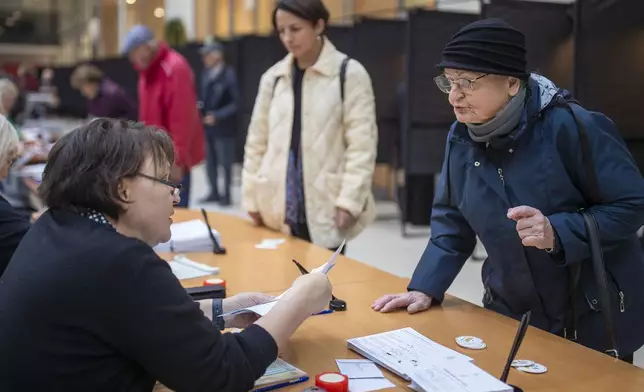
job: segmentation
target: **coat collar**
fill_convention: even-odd
[[[136,66],[135,67],[139,73],[144,74],[148,74],[154,71],[161,66],[162,61],[166,58],[170,51],[170,49],[165,42],[159,42],[158,45],[157,51],[154,57],[147,68],[143,69]]]
[[[338,69],[336,57],[339,52],[333,44],[325,37],[321,38],[324,40],[322,50],[317,60],[310,68],[311,69],[326,76],[331,76],[338,73]],[[280,63],[276,70],[276,76],[290,76],[294,60],[293,54],[289,53]]]

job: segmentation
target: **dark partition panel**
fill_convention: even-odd
[[[394,155],[397,139],[397,135],[400,131],[399,122],[399,101],[396,91],[398,85],[403,79],[404,34],[407,26],[404,21],[373,19],[363,19],[353,27],[354,38],[357,43],[353,57],[361,63],[368,72],[371,78],[375,96],[379,135],[378,158],[378,163],[391,163]]]
[[[281,43],[277,37],[273,36],[243,36],[238,41],[238,65],[236,69],[238,73],[239,83],[242,103],[239,114],[239,125],[237,143],[237,157],[238,161],[242,161],[243,157],[243,149],[250,120],[259,84],[262,74],[278,61],[284,57],[286,53]]]
[[[446,138],[450,126],[455,118],[447,96],[436,87],[433,78],[440,72],[434,66],[439,63],[442,50],[449,40],[460,28],[478,19],[478,15],[432,11],[416,10],[409,15],[406,48],[407,55],[406,64],[406,78],[403,95],[404,127],[402,134],[402,162],[405,174],[404,186],[399,194],[399,201],[402,211],[403,233],[406,222],[418,225],[429,225],[431,208],[434,193],[433,189],[434,177],[441,169]]]
[[[549,78],[560,87],[572,90],[573,84],[572,78],[574,41],[573,30],[574,5],[540,2],[508,0],[492,0],[483,7],[483,18],[501,18],[525,34],[526,40],[528,69],[532,72],[537,72]],[[543,28],[546,23],[548,28]]]
[[[354,31],[352,26],[329,26],[327,29],[326,34],[329,39],[339,51],[343,52],[350,56],[355,56],[356,50],[356,44]]]
[[[578,98],[587,108],[602,112],[610,117],[617,125],[624,139],[644,139],[644,131],[640,117],[643,102],[641,93],[644,89],[644,0],[585,0],[577,2],[579,22],[577,30],[575,80]]]

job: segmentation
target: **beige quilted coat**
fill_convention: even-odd
[[[339,76],[342,60],[347,56],[339,51],[327,39],[317,62],[305,72],[302,95],[302,131],[301,136],[304,190],[307,220],[312,243],[329,248],[338,246],[344,238],[351,239],[358,235],[375,217],[375,205],[371,189],[377,149],[377,132],[374,97],[370,77],[362,65],[354,59],[349,61],[346,72],[344,105],[342,105]],[[249,212],[259,212],[266,226],[287,233],[289,229],[285,222],[286,176],[293,118],[293,94],[291,72],[293,58],[290,54],[265,72],[261,79],[247,136],[242,176],[242,207]],[[334,219],[336,206],[345,209],[359,219],[354,226],[344,231],[337,229]]]

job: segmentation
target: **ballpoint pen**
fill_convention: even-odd
[[[330,309],[333,310],[341,311],[345,311],[347,307],[346,301],[339,299],[332,294],[332,298],[329,304]],[[293,263],[297,266],[302,275],[310,274],[309,273],[299,262],[294,259],[292,259]]]

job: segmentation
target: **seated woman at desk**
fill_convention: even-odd
[[[4,392],[31,390],[84,391],[152,391],[156,380],[175,391],[248,391],[275,359],[289,337],[307,317],[325,308],[331,297],[331,286],[325,274],[312,273],[301,277],[268,314],[250,325],[253,320],[243,316],[222,319],[217,315],[270,299],[260,294],[239,294],[223,300],[192,301],[167,264],[150,247],[169,240],[173,207],[179,200],[179,186],[167,181],[174,158],[172,142],[167,134],[159,129],[117,120],[97,119],[63,137],[52,149],[41,186],[42,197],[49,208],[34,225],[17,250],[0,285],[0,352],[7,354],[0,363],[0,389]],[[224,327],[248,328],[237,334],[220,334]]]
[[[548,78],[527,72],[524,34],[498,19],[476,21],[464,28],[446,45],[439,67],[443,73],[434,79],[440,90],[447,94],[457,119],[449,132],[441,177],[434,200],[431,222],[431,239],[414,273],[406,293],[385,296],[373,304],[374,310],[385,312],[404,307],[411,313],[427,310],[431,305],[439,303],[474,249],[478,234],[489,255],[482,269],[484,307],[515,318],[530,310],[534,326],[600,351],[617,348],[625,361],[632,362],[632,354],[644,344],[644,257],[636,232],[644,223],[644,180],[613,123],[603,114],[591,112],[572,102],[571,94],[558,88]],[[590,248],[581,207],[591,213],[597,225],[609,281],[609,301],[602,301],[590,256]],[[606,340],[602,308],[612,307],[616,346]]]
[[[27,216],[16,211],[8,201],[4,197],[0,196],[0,275],[1,277],[18,245],[31,226]],[[4,115],[0,114],[0,181],[4,180],[8,175],[9,169],[15,160],[19,155],[19,140],[17,132]]]

